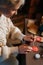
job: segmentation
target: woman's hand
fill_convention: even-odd
[[[25,54],[33,49],[32,48],[32,47],[25,45],[27,44],[22,44],[24,45],[21,45],[18,47],[20,55],[21,54]]]
[[[33,38],[34,40],[33,36],[29,35],[25,35],[23,39],[26,41],[28,41],[33,42]]]

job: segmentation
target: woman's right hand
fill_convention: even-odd
[[[32,47],[25,45],[27,44],[23,44],[18,47],[20,55],[21,54],[25,54],[32,50]]]

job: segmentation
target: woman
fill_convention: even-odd
[[[19,47],[18,46],[15,46],[15,47],[9,47],[6,44],[7,43],[7,40],[9,38],[9,35],[12,35],[10,36],[11,40],[14,40],[15,38],[20,39],[22,41],[23,39],[27,41],[30,41],[31,43],[33,40],[31,36],[24,35],[17,27],[13,25],[13,24],[10,18],[13,14],[16,14],[18,9],[20,8],[20,6],[24,4],[24,0],[23,0],[23,3],[22,0],[10,0],[11,3],[13,3],[13,5],[9,5],[7,4],[7,8],[6,7],[4,9],[0,9],[0,13],[1,15],[0,15],[0,56],[2,56],[4,60],[5,60],[9,58],[9,55],[11,55],[13,53],[15,54],[15,53],[18,54],[19,53],[25,54],[26,53],[26,51],[31,51],[31,47],[25,45],[20,45]],[[18,65],[18,62],[15,57],[15,63],[13,64]],[[6,12],[6,11],[8,11]],[[13,3],[14,2],[14,3]],[[5,10],[6,10],[6,11]],[[11,62],[10,63],[11,63]],[[16,63],[17,62],[17,63]]]

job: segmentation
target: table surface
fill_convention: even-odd
[[[35,59],[34,55],[35,57],[35,54],[42,54],[43,55],[43,43],[39,43],[37,42],[33,44],[39,48],[39,51],[38,52],[34,52],[32,51],[27,53],[26,56],[26,65],[43,65],[43,58]],[[32,45],[32,44],[33,43],[29,44]],[[40,47],[41,45],[42,47]]]

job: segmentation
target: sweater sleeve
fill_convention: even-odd
[[[18,27],[14,26],[11,20],[9,18],[9,22],[11,34],[11,39],[15,40],[14,39],[16,38],[20,40],[22,40],[25,35],[24,35]]]

